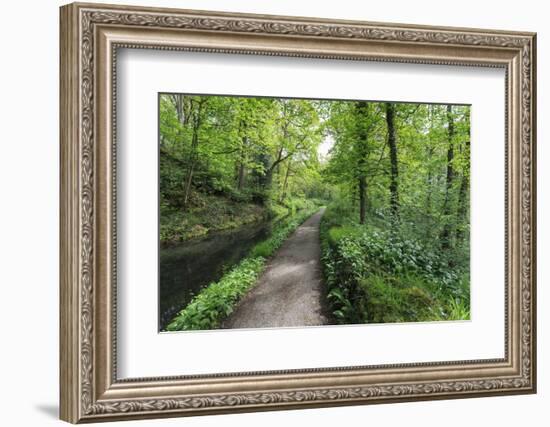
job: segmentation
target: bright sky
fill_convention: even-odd
[[[334,141],[331,135],[326,135],[321,143],[318,147],[318,152],[320,156],[320,160],[326,160],[328,156],[328,154],[330,150],[333,146],[334,145]]]

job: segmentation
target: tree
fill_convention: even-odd
[[[294,201],[310,197],[329,198],[337,193],[353,216],[353,223],[377,227],[382,220],[394,231],[421,235],[423,239],[432,242],[432,248],[447,251],[465,250],[468,239],[469,185],[469,106],[456,106],[360,101],[315,101],[311,100],[216,96],[161,95],[160,102],[161,203],[170,211],[186,212],[208,204],[207,195],[213,195],[239,203],[263,204],[266,210],[278,205],[296,206]],[[318,154],[318,148],[323,141],[331,146],[329,153]]]
[[[274,173],[286,161],[292,162],[292,157],[302,155],[309,156],[314,155],[321,138],[319,130],[319,118],[314,104],[309,101],[283,99],[275,101],[279,108],[279,115],[276,121],[278,128],[274,146],[271,148],[275,151],[271,156],[271,161],[265,172],[265,186],[271,188]]]
[[[451,222],[450,217],[452,210],[451,201],[452,203],[452,187],[454,179],[454,170],[453,166],[454,152],[454,138],[455,134],[454,125],[454,119],[452,105],[447,105],[448,139],[446,174],[445,199],[442,210],[444,223],[440,238],[441,242],[441,247],[444,251],[451,247]]]
[[[357,195],[358,212],[359,224],[365,224],[369,202],[369,181],[382,173],[380,166],[384,158],[384,143],[382,104],[363,101],[355,102],[348,102],[343,101],[332,104],[330,118],[327,122],[327,129],[330,135],[334,138],[335,142],[327,169],[327,173],[329,182],[344,184],[352,193]]]
[[[198,149],[200,141],[199,134],[203,118],[202,116],[204,107],[208,100],[206,97],[200,97],[197,99],[191,101],[190,112],[190,120],[192,123],[192,134],[191,151],[189,155],[189,162],[187,176],[185,181],[185,185],[183,205],[186,207],[188,203],[193,175],[198,159]]]
[[[391,103],[385,103],[386,118],[388,137],[388,144],[390,153],[391,175],[389,190],[390,188],[390,203],[393,221],[398,221],[399,217],[399,203],[398,180],[398,162],[397,139],[397,134],[394,121],[395,119],[395,104]]]
[[[455,232],[456,234],[456,241],[460,243],[464,239],[465,225],[468,222],[466,216],[468,209],[467,203],[468,199],[467,195],[469,187],[469,161],[470,141],[468,140],[461,146],[464,151],[467,159],[467,164],[463,166],[461,176],[461,181],[458,198],[457,217],[457,223]]]
[[[365,222],[367,206],[367,183],[366,179],[367,167],[367,160],[369,152],[368,147],[369,137],[368,114],[369,104],[366,102],[358,102],[356,105],[356,116],[357,140],[356,142],[358,158],[357,160],[358,164],[358,181],[359,203],[359,223],[364,224]]]

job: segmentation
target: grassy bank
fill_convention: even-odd
[[[160,239],[162,244],[176,243],[207,235],[209,232],[233,229],[249,224],[268,219],[272,215],[271,211],[264,206],[244,201],[236,201],[224,196],[203,194],[195,192],[193,203],[185,212],[181,209],[167,209],[161,214],[160,233]]]
[[[188,204],[185,208],[172,201],[181,199],[181,195],[172,198],[170,203],[161,198],[160,233],[160,241],[163,246],[205,236],[209,233],[218,231],[236,229],[245,225],[292,215],[301,210],[308,209],[310,201],[297,197],[287,197],[282,201],[264,200],[260,194],[243,191],[239,192],[230,190],[218,191],[203,188],[199,189],[193,188]]]
[[[321,223],[322,258],[324,273],[328,289],[328,299],[334,316],[340,324],[361,323],[375,323],[470,319],[469,298],[469,277],[462,269],[449,266],[448,260],[443,258],[440,253],[427,247],[414,237],[401,232],[396,226],[379,219],[362,226],[347,220],[349,214],[336,205],[331,205],[327,209]]]
[[[263,270],[267,260],[282,244],[291,233],[319,208],[311,203],[306,203],[303,209],[280,221],[274,228],[270,237],[252,248],[249,255],[233,268],[218,281],[210,284],[194,297],[192,301],[184,308],[178,314],[167,327],[167,331],[195,330],[214,329],[219,327],[221,323],[234,309],[240,300],[255,283]]]

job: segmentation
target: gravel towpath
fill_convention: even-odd
[[[326,315],[324,299],[325,295],[321,273],[320,256],[319,224],[325,209],[321,209],[302,224],[295,231],[283,244],[270,260],[256,284],[243,299],[239,304],[236,309],[222,325],[222,328],[251,328],[274,327],[309,326],[322,325],[328,323]]]

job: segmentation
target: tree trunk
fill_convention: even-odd
[[[184,196],[183,206],[186,208],[189,200],[189,198],[196,160],[197,154],[196,156],[196,152],[198,145],[198,126],[195,126],[193,132],[192,147],[192,151],[189,164],[188,171],[185,183]]]
[[[184,198],[184,208],[188,206],[187,205],[189,200],[189,198],[191,186],[194,170],[194,165],[195,167],[194,161],[190,166],[190,168],[187,175],[185,187]]]
[[[426,186],[427,190],[426,193],[425,210],[427,214],[431,216],[432,206],[433,179],[432,171],[430,166],[428,169],[426,180]],[[427,149],[427,158],[432,158],[434,151],[432,147]]]
[[[198,155],[197,151],[199,143],[199,131],[201,124],[201,111],[204,100],[199,101],[199,105],[194,118],[192,139],[190,159],[188,170],[185,182],[184,194],[183,207],[186,208],[188,203],[194,171]]]
[[[288,163],[288,166],[286,170],[283,186],[280,198],[280,202],[283,202],[286,196],[287,187],[288,183],[288,179],[291,171],[291,164],[292,166],[291,158]]]
[[[292,153],[283,154],[283,148],[281,147],[278,152],[277,158],[273,162],[266,170],[265,175],[264,182],[264,186],[266,189],[270,189],[272,185],[274,172],[278,174],[278,169],[280,164],[285,161],[293,155]]]
[[[389,187],[390,191],[390,205],[393,221],[399,221],[399,205],[398,182],[398,159],[397,142],[396,131],[394,122],[395,112],[395,106],[390,103],[386,103],[386,118],[388,134],[388,143],[390,151],[390,162],[391,166],[390,185]]]
[[[469,171],[466,170],[462,172],[462,176],[458,199],[457,218],[456,237],[456,241],[459,245],[461,243],[464,237],[464,229],[461,225],[465,223],[467,219],[466,220],[468,198],[469,180]],[[466,150],[469,150],[470,141],[465,142]]]
[[[368,153],[368,132],[365,125],[369,112],[368,110],[369,106],[364,100],[356,103],[356,112],[358,116],[358,127],[357,131],[358,145],[358,162],[357,166],[358,170],[358,181],[359,203],[359,223],[365,225],[367,209],[367,193],[366,168]]]
[[[433,229],[432,202],[432,191],[433,183],[432,172],[428,170],[428,174],[426,179],[426,183],[427,191],[426,189],[425,209],[425,213],[424,213],[426,221],[424,223],[424,229],[425,227],[424,233],[427,240],[431,235],[432,237]]]
[[[453,164],[454,154],[453,139],[455,131],[454,130],[454,121],[452,113],[452,105],[447,105],[448,132],[447,168],[446,179],[446,188],[443,209],[443,220],[444,222],[443,229],[440,236],[442,250],[448,250],[451,246],[451,221],[450,216],[452,211],[451,206],[451,196],[452,186],[454,179],[454,173]]]
[[[361,175],[358,180],[359,200],[360,209],[359,210],[359,224],[365,224],[367,207],[367,191],[366,179],[365,175]]]
[[[183,105],[183,95],[179,94],[175,95],[173,95],[173,100],[175,105],[177,117],[179,122],[183,125],[185,125],[185,117]]]
[[[424,226],[425,230],[424,229],[425,238],[428,239],[431,237],[434,229],[434,224],[432,212],[432,196],[434,188],[434,176],[431,164],[428,168],[426,180],[426,186],[427,190],[426,192],[425,209],[426,221]],[[429,128],[429,132],[431,132],[433,128],[433,111],[434,107],[431,103],[428,107]],[[431,159],[435,151],[434,146],[428,143],[426,146],[426,158]]]
[[[246,175],[246,167],[245,169],[246,156],[247,138],[243,136],[242,140],[242,144],[239,162],[238,168],[237,181],[237,190],[241,191],[244,188]]]

